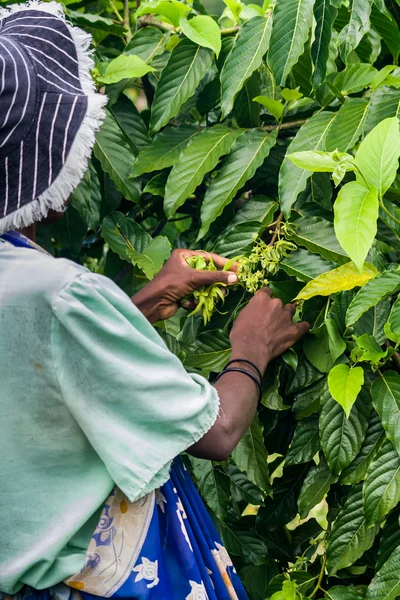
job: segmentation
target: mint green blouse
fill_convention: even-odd
[[[218,414],[219,402],[215,389],[201,376],[188,374],[154,329],[123,292],[111,281],[64,259],[56,259],[35,250],[16,248],[0,240],[0,511],[2,518],[0,541],[0,592],[16,593],[25,583],[39,590],[57,584],[82,568],[86,549],[105,500],[115,484],[133,501],[163,484],[168,478],[172,459],[197,441],[210,429]]]

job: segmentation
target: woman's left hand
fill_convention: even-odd
[[[234,264],[229,271],[216,270],[216,271],[198,270],[191,268],[185,260],[193,256],[203,256],[206,261],[211,258],[218,269],[223,269],[229,260],[218,255],[201,251],[195,251],[184,249],[176,249],[157,275],[136,294],[132,297],[132,301],[151,323],[172,317],[178,309],[183,298],[190,296],[193,291],[203,286],[207,286],[218,282],[233,286],[238,281]],[[195,308],[190,300],[186,300],[181,304],[187,308]]]

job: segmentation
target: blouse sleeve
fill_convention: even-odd
[[[187,373],[178,358],[169,351],[159,335],[126,295],[108,278],[89,273],[79,276],[60,293],[53,307],[52,346],[55,367],[62,395],[73,416],[104,463],[117,486],[133,501],[161,485],[167,480],[172,459],[196,442],[212,427],[219,410],[219,400],[215,388],[199,375]]]

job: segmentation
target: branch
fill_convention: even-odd
[[[275,242],[280,230],[280,224],[282,220],[283,216],[283,213],[281,212],[278,217],[275,224],[275,230],[273,235],[269,244],[269,246],[273,246],[273,245]]]
[[[128,42],[130,41],[132,37],[132,33],[130,27],[130,15],[129,4],[129,0],[124,0],[124,19],[125,25],[127,29],[126,38]]]
[[[221,29],[220,32],[222,36],[225,35],[229,35],[235,33],[237,33],[240,29],[240,27],[238,26],[233,26],[235,27],[225,28]]]
[[[303,125],[307,120],[308,119],[300,119],[298,120],[284,123],[275,125],[270,125],[262,127],[263,130],[268,131],[273,131],[277,129],[290,129],[299,127]]]
[[[152,15],[147,14],[142,16],[137,19],[137,24],[139,28],[141,27],[152,26],[157,28],[165,32],[175,32],[174,27],[166,22],[160,21],[151,16]]]

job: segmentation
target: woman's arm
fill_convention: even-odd
[[[235,321],[230,337],[232,345],[232,359],[247,359],[252,361],[263,374],[268,363],[289,348],[308,331],[309,325],[304,322],[294,324],[292,320],[295,309],[293,305],[283,306],[281,300],[272,298],[272,290],[265,288],[257,293]],[[257,406],[258,390],[254,382],[246,375],[235,372],[229,372],[220,379],[216,385],[220,400],[220,414],[212,428],[205,434],[201,440],[190,448],[189,452],[196,457],[214,460],[225,460],[231,453],[253,420]],[[237,363],[238,365],[257,374],[249,365]]]

